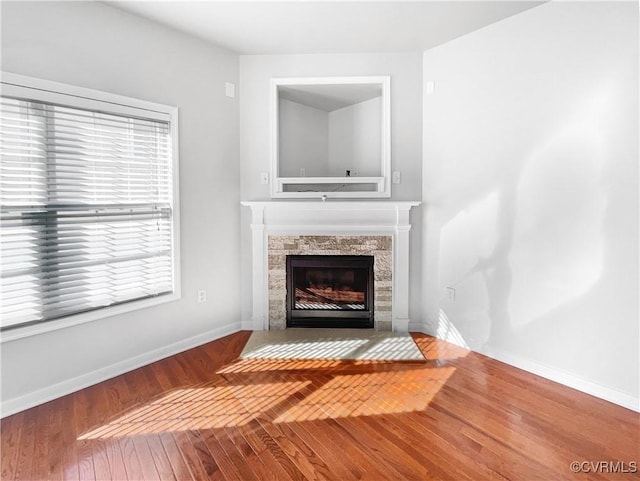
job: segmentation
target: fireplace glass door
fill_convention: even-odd
[[[287,277],[287,327],[333,327],[366,328],[373,327],[373,280],[373,256],[336,256],[330,255],[312,256],[296,255],[287,257],[286,267]]]

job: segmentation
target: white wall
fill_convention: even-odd
[[[281,177],[300,177],[300,168],[305,168],[305,176],[309,177],[316,176],[323,177],[328,175],[328,129],[329,117],[328,112],[285,99],[279,99],[279,168]]]
[[[586,391],[638,409],[639,373],[638,247],[638,3],[552,2],[505,20],[424,53],[424,82],[435,81],[435,93],[424,96],[423,146],[424,242],[424,314],[428,331]],[[455,287],[455,300],[447,299],[447,286]]]
[[[300,177],[300,168],[304,168],[306,177],[345,176],[345,170],[350,170],[352,175],[365,176],[381,176],[381,98],[375,98],[329,112],[285,99],[279,99],[279,172],[282,177]]]
[[[193,344],[239,329],[239,227],[238,100],[225,97],[225,82],[238,82],[238,56],[97,2],[68,2],[20,3],[2,2],[2,70],[72,84],[180,107],[180,156],[182,300],[158,307],[1,344],[3,414],[66,392]],[[196,304],[197,289],[208,290],[208,303]]]
[[[270,172],[269,147],[269,97],[270,79],[276,77],[304,77],[391,75],[391,142],[392,170],[402,171],[402,184],[392,186],[392,200],[415,200],[421,198],[422,146],[422,67],[422,57],[420,53],[385,53],[381,54],[258,55],[240,56],[240,164],[241,194],[242,200],[269,200],[269,186],[260,184],[260,172]],[[410,315],[416,318],[420,317],[420,215],[413,215],[411,220],[414,226],[411,233],[411,255],[414,262],[411,267],[411,304]],[[251,241],[249,208],[245,208],[242,214],[242,280],[243,290],[251,286]],[[242,304],[242,320],[249,321],[251,316],[249,304]],[[248,321],[245,326],[252,326]]]
[[[400,170],[403,175],[403,184],[393,186],[392,195],[393,200],[415,200],[421,196],[421,135],[422,63],[421,53],[284,55],[240,55],[240,146],[241,168],[241,195],[243,200],[266,200],[270,194],[269,186],[260,184],[260,173],[270,171],[269,125],[270,121],[269,102],[270,79],[277,77],[307,77],[385,75],[391,75],[391,128],[392,170]]]
[[[347,169],[359,177],[369,176],[373,177],[381,175],[381,122],[382,102],[380,96],[372,99],[332,111],[328,115],[328,133],[329,141],[328,156],[329,176],[344,176]]]

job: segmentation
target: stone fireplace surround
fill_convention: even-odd
[[[343,235],[331,236],[289,236],[269,236],[267,245],[268,253],[268,314],[269,329],[284,329],[286,325],[286,268],[285,264],[287,255],[370,255],[374,257],[374,326],[376,330],[392,331],[391,309],[392,305],[392,236],[347,236]]]
[[[252,255],[252,315],[251,322],[253,330],[284,329],[286,325],[286,275],[285,265],[286,255],[300,254],[319,255],[374,255],[374,327],[378,330],[408,331],[409,281],[409,210],[420,203],[409,201],[314,201],[276,201],[242,202],[243,206],[251,207]]]

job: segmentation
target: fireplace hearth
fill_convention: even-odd
[[[286,260],[286,283],[287,287],[286,304],[286,315],[287,327],[374,328],[374,256],[328,255],[287,255]]]

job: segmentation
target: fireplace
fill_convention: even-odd
[[[409,240],[410,235],[409,211],[420,202],[375,200],[365,201],[342,201],[332,200],[327,202],[315,201],[249,201],[241,203],[251,209],[251,240],[252,252],[250,265],[252,302],[250,312],[250,318],[242,321],[243,328],[257,330],[269,329],[278,330],[287,328],[286,257],[290,255],[370,255],[374,257],[374,290],[372,295],[375,309],[373,324],[375,330],[407,332],[409,325]]]
[[[328,255],[287,255],[286,260],[286,283],[287,287],[286,302],[286,315],[287,327],[374,328],[374,256]]]

